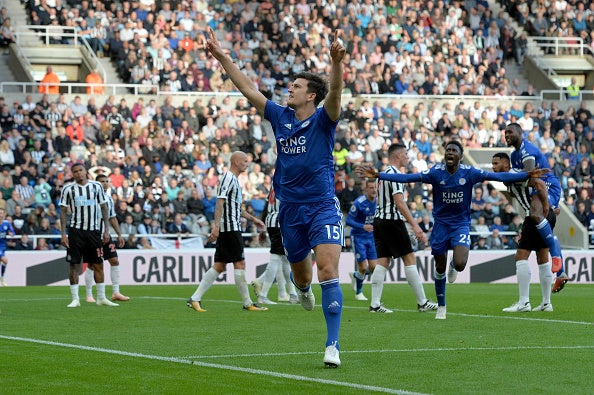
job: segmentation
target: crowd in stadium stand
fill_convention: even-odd
[[[493,17],[486,1],[415,1],[293,1],[157,2],[150,0],[136,2],[82,1],[60,3],[43,0],[28,3],[32,24],[76,26],[99,55],[112,57],[123,80],[171,91],[229,92],[235,89],[201,47],[206,27],[210,26],[241,67],[271,99],[282,97],[291,73],[307,70],[324,74],[330,60],[318,56],[329,43],[333,29],[343,29],[348,50],[344,80],[353,97],[365,93],[533,96],[530,87],[523,91],[505,77],[505,61],[522,62],[525,36],[516,34],[502,13]],[[0,125],[3,137],[0,146],[0,186],[7,215],[20,235],[59,235],[57,198],[73,163],[85,161],[91,175],[109,174],[119,222],[124,234],[174,233],[207,233],[213,216],[218,177],[226,170],[230,154],[237,149],[248,153],[249,171],[239,177],[248,209],[260,214],[270,187],[277,152],[270,126],[245,99],[189,99],[176,107],[169,96],[159,102],[139,95],[132,104],[111,95],[106,102],[76,97],[69,103],[64,96],[45,95],[37,102],[28,94],[18,102],[6,103],[0,98]],[[344,211],[361,192],[352,167],[365,160],[381,168],[387,164],[387,146],[396,141],[408,146],[411,162],[407,171],[423,171],[441,160],[441,143],[456,136],[468,147],[507,147],[501,131],[508,122],[519,122],[527,137],[546,152],[554,173],[560,178],[565,193],[564,200],[584,225],[594,231],[594,212],[591,167],[594,150],[594,118],[583,102],[561,112],[556,103],[489,105],[462,100],[444,104],[428,99],[414,106],[396,98],[387,105],[378,102],[345,102],[343,119],[338,128],[334,153],[336,168],[336,190]],[[491,185],[483,185],[473,201],[474,221],[475,240],[476,248],[515,248],[515,238],[493,233],[518,230],[521,218]],[[586,24],[584,39],[590,44],[594,5],[539,1],[503,3],[528,31],[561,36],[570,31],[567,25],[581,13]],[[407,197],[413,214],[425,231],[431,232],[431,192],[426,184],[410,184]],[[146,238],[129,236],[128,248],[151,248]],[[32,248],[26,238],[14,242],[13,249]],[[40,248],[59,248],[59,239],[50,239]],[[246,238],[246,245],[258,245],[257,239]],[[245,231],[252,232],[252,224],[245,222]],[[54,42],[66,42],[57,34]],[[547,24],[538,24],[544,14]]]

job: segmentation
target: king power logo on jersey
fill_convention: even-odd
[[[306,152],[306,148],[307,140],[305,136],[295,136],[287,139],[281,138],[278,140],[281,150],[284,154],[293,155],[301,154]]]

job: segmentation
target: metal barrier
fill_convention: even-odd
[[[557,56],[562,50],[567,49],[575,50],[580,56],[587,52],[594,55],[594,50],[590,47],[579,37],[531,37],[528,48],[528,54],[540,55],[540,51],[552,49]],[[151,95],[140,91],[155,89],[156,96],[169,95],[196,97],[205,95],[214,96],[220,94],[225,95],[242,95],[238,92],[174,92],[161,90],[158,85],[118,84],[106,84],[102,85],[108,90],[105,94],[118,95],[124,89],[124,94],[141,95]],[[23,25],[17,27],[17,44],[14,51],[30,68],[31,64],[20,49],[20,43],[23,37],[33,36],[42,40],[44,45],[48,47],[52,30],[51,26]],[[518,100],[525,101],[536,100],[545,100],[545,95],[553,94],[562,101],[565,97],[566,89],[540,91],[542,92],[537,96],[529,97],[521,96],[473,96],[469,95],[459,96],[467,100],[491,100],[495,101],[508,100]],[[98,58],[85,39],[72,27],[59,26],[62,30],[61,36],[73,39],[73,46],[83,45],[102,77],[106,81],[106,72]],[[5,93],[5,87],[14,86],[20,87],[21,93],[36,93],[33,89],[27,90],[28,85],[37,88],[40,84],[16,82],[1,82],[0,87],[0,93]],[[396,98],[404,100],[419,98],[422,96],[398,95],[358,95],[357,98],[366,98],[370,100],[387,99],[392,99]],[[59,86],[66,88],[68,94],[75,93],[73,88],[88,86],[84,83],[63,83]],[[423,95],[422,98],[426,100],[442,100],[448,96],[440,95]],[[351,94],[343,93],[343,99],[348,100],[352,98]],[[557,75],[554,71],[550,71],[543,66],[542,69],[547,71],[551,75]]]
[[[574,52],[573,55],[583,56],[586,50],[592,55],[592,50],[589,46],[585,45],[583,39],[580,37],[547,37],[531,36],[527,46],[527,54],[534,56],[540,56],[542,51],[546,54],[557,55],[566,55],[565,51],[570,50]]]
[[[138,96],[142,94],[138,91],[154,87],[159,88],[155,85],[122,84],[121,84],[103,84],[99,85],[103,88],[103,95],[133,95]],[[19,88],[20,92],[24,94],[38,93],[38,87],[49,84],[45,84],[36,82],[22,82],[6,81],[4,82],[0,82],[0,93],[8,92],[8,87],[15,87]],[[74,83],[66,82],[60,84],[61,93],[68,94],[73,94],[86,93],[86,88],[91,87],[91,94],[93,94],[94,85],[85,83]],[[9,92],[14,93],[14,91]]]
[[[75,27],[61,26],[18,25],[15,29],[16,45],[20,50],[22,40],[26,37],[34,37],[41,40],[40,43],[44,46],[72,46],[76,47],[81,46],[85,49],[87,56],[92,59],[93,66],[102,77],[105,82],[106,78],[106,71],[86,39],[78,33]],[[58,34],[63,38],[69,38],[74,41],[70,44],[51,44],[50,40],[54,34]],[[17,51],[24,60],[25,58],[22,51]],[[31,65],[30,61],[26,59],[26,64]]]

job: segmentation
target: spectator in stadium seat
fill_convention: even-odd
[[[177,234],[188,236],[190,232],[190,230],[186,224],[182,221],[182,216],[179,212],[174,215],[174,222],[169,225],[167,229],[168,233]]]
[[[90,73],[86,77],[85,81],[88,85],[86,90],[87,94],[91,94],[102,95],[104,87],[103,86],[103,79],[96,69],[92,69]]]
[[[347,149],[342,147],[340,143],[341,142],[335,142],[334,146],[334,150],[332,151],[332,155],[334,159],[335,171],[340,170],[345,170],[346,168],[346,158],[348,155],[348,151]]]
[[[59,94],[60,84],[60,80],[57,74],[53,70],[51,66],[46,67],[46,74],[42,78],[40,82],[39,89],[39,93],[54,94]]]

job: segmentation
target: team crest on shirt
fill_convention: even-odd
[[[460,178],[459,180],[459,184],[461,185],[465,185],[466,183],[466,179],[464,178]]]

